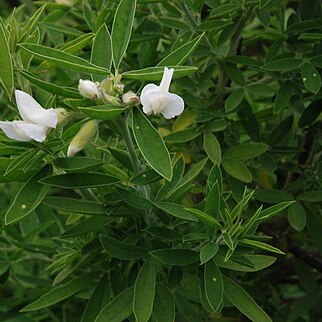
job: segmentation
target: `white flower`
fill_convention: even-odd
[[[45,109],[38,104],[30,95],[20,90],[16,90],[15,93],[16,102],[21,118],[22,116],[23,121],[0,121],[0,127],[9,138],[19,141],[27,141],[34,140],[39,142],[43,142],[46,138],[46,135],[49,128],[56,128],[58,121],[57,113],[53,108],[49,109]]]
[[[84,148],[93,138],[96,134],[98,130],[98,123],[95,121],[91,120],[91,121],[86,122],[72,140],[68,148],[67,154],[68,158],[73,156],[79,152],[84,149]]]
[[[149,84],[144,87],[141,94],[140,99],[143,106],[143,112],[146,114],[157,114],[161,113],[166,119],[174,118],[175,116],[179,115],[183,112],[184,108],[184,103],[183,99],[179,96],[175,94],[169,93],[169,89],[173,74],[174,69],[169,69],[165,66],[163,76],[160,85],[158,86],[154,84]]]
[[[78,88],[81,95],[86,98],[91,99],[96,99],[100,96],[99,89],[99,84],[97,83],[95,83],[89,80],[84,80],[80,79],[79,82]]]

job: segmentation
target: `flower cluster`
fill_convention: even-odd
[[[179,96],[169,92],[170,85],[174,71],[165,67],[163,76],[160,85],[148,84],[143,88],[140,99],[134,92],[130,91],[123,93],[124,85],[120,83],[120,77],[111,77],[107,78],[100,83],[87,80],[80,79],[78,87],[80,94],[87,99],[100,100],[116,106],[133,106],[142,103],[144,113],[148,115],[155,115],[160,113],[167,119],[172,118],[182,113],[184,109],[184,100]],[[20,90],[15,90],[16,103],[20,114],[23,120],[15,121],[0,121],[0,127],[9,138],[19,141],[27,141],[34,140],[38,142],[43,142],[46,138],[48,130],[56,127],[59,121],[66,117],[66,112],[63,108],[53,109],[45,109],[30,95]],[[67,156],[73,156],[84,148],[96,134],[98,130],[98,123],[95,121],[88,121],[75,136],[71,142],[67,152]]]
[[[101,100],[108,104],[111,104],[117,106],[122,106],[122,103],[127,106],[130,105],[136,105],[141,101],[137,95],[130,91],[124,94],[123,95],[124,85],[120,83],[118,78],[108,77],[100,83],[88,80],[84,80],[80,79],[78,87],[80,93],[84,98],[96,100]]]
[[[143,108],[143,112],[148,115],[152,114],[156,115],[160,113],[167,119],[170,119],[181,114],[184,109],[184,100],[179,96],[169,92],[170,86],[174,71],[174,69],[165,67],[162,79],[160,85],[148,84],[143,88],[140,99],[132,90],[124,94],[123,93],[124,85],[119,83],[119,79],[108,78],[99,83],[81,79],[78,86],[80,94],[84,97],[90,99],[101,99],[107,103],[119,106],[123,104],[126,105],[136,105],[141,101]]]

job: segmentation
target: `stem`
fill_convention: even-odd
[[[118,123],[120,129],[126,144],[126,145],[130,158],[133,168],[134,172],[136,175],[140,173],[140,163],[138,159],[132,139],[129,129],[128,123],[127,120],[128,120],[127,116],[125,117],[120,119]],[[143,186],[138,188],[138,190],[141,194],[142,197],[148,200],[150,199],[148,190],[146,186]],[[148,211],[145,211],[145,219],[147,224],[150,225],[151,223]]]
[[[138,159],[136,153],[132,139],[129,129],[127,118],[121,118],[119,123],[118,124],[126,144],[126,145],[135,174],[139,174],[140,172],[140,164]]]

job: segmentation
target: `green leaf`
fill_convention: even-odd
[[[200,253],[200,265],[201,265],[207,262],[214,257],[217,253],[219,249],[219,248],[218,244],[213,242],[209,242],[201,248]]]
[[[218,220],[202,211],[197,209],[191,208],[186,208],[184,209],[188,211],[202,222],[212,227],[217,228],[222,228]]]
[[[228,149],[224,154],[223,158],[243,160],[253,158],[258,156],[264,153],[268,148],[267,144],[261,143],[252,142],[250,143],[246,143],[234,146]]]
[[[143,81],[160,81],[162,78],[164,71],[164,67],[149,67],[143,69],[126,72],[122,73],[122,77],[125,79],[131,79]],[[196,71],[199,68],[192,66],[168,66],[168,68],[174,68],[174,73],[173,77],[174,79],[183,77],[188,75]]]
[[[275,257],[264,255],[253,255],[235,256],[231,257],[228,261],[225,261],[225,257],[218,254],[215,256],[215,260],[218,266],[231,270],[242,272],[254,272],[262,270],[272,265],[276,261]]]
[[[103,67],[109,70],[111,69],[112,59],[112,50],[111,37],[107,27],[104,23],[98,30],[94,39],[92,51],[91,56],[91,63],[92,63],[98,66]],[[101,81],[106,77],[104,76],[92,75],[93,80],[97,81]]]
[[[128,288],[119,294],[109,303],[102,309],[96,318],[94,322],[121,322],[128,318],[132,314],[133,310],[132,301],[133,303],[134,290],[134,286]]]
[[[168,288],[161,284],[159,284],[156,289],[156,293],[155,300],[153,306],[152,318],[152,322],[165,322],[174,321],[175,319],[175,303],[173,294],[168,289]]]
[[[245,84],[245,80],[244,75],[238,67],[234,64],[226,61],[224,66],[229,78],[233,81],[242,86],[246,85]]]
[[[85,114],[93,119],[103,120],[107,120],[114,119],[125,111],[124,108],[117,107],[110,104],[105,104],[107,105],[88,106],[84,107],[78,107],[78,111],[79,110]]]
[[[189,30],[189,26],[184,22],[182,18],[181,19],[177,17],[178,18],[168,17],[158,17],[158,21],[168,27],[177,29],[186,30],[184,31]]]
[[[268,140],[270,145],[277,145],[281,142],[283,141],[283,140],[288,134],[291,130],[294,122],[294,118],[293,115],[290,115],[279,124],[272,130]]]
[[[288,209],[288,221],[291,227],[295,230],[300,232],[301,231],[305,228],[306,224],[306,220],[307,216],[306,212],[304,208],[300,202],[296,202],[292,204],[291,204],[289,208]]]
[[[254,196],[256,199],[266,203],[275,203],[287,201],[290,201],[294,199],[292,195],[282,190],[274,189],[260,189],[255,192]]]
[[[299,33],[308,30],[315,29],[319,29],[321,28],[322,20],[321,18],[317,19],[313,19],[295,23],[290,25],[287,29],[287,33]]]
[[[245,246],[251,247],[252,248],[256,248],[275,253],[284,255],[286,254],[277,248],[265,243],[259,241],[248,239],[243,239],[239,241],[239,243]]]
[[[273,96],[275,92],[271,87],[265,84],[252,84],[247,86],[247,90],[251,93],[255,95],[267,97]]]
[[[99,215],[106,215],[106,211],[103,205],[99,203],[85,200],[68,198],[62,197],[49,196],[44,198],[42,202],[52,208],[64,211],[64,212],[68,212],[84,214]]]
[[[199,221],[193,215],[182,206],[178,204],[167,202],[157,202],[159,203],[155,203],[155,206],[167,213],[177,218],[189,221]]]
[[[164,184],[159,190],[156,197],[156,200],[159,201],[163,200],[175,187],[182,178],[182,176],[184,172],[185,167],[185,163],[184,159],[182,155],[180,155],[180,156],[176,161],[173,167],[173,176],[171,181],[165,181]]]
[[[54,160],[54,164],[61,169],[65,170],[67,172],[83,172],[92,170],[96,169],[96,170],[105,164],[105,162],[100,159],[93,158],[87,157],[79,157],[67,158],[63,157],[65,158],[58,158]]]
[[[226,158],[222,160],[222,164],[224,169],[228,174],[237,179],[243,182],[248,183],[252,181],[252,175],[248,168],[241,162],[237,160],[233,159],[228,159]]]
[[[152,312],[154,299],[155,295],[156,277],[156,266],[152,258],[148,258],[143,265],[139,272],[135,282],[134,288],[133,309],[135,318],[137,322],[146,322],[150,319]]]
[[[220,165],[221,161],[221,149],[220,144],[217,139],[215,135],[210,132],[205,132],[204,135],[204,149],[207,154],[207,155],[214,165]]]
[[[264,69],[264,70],[274,72],[283,72],[293,70],[299,68],[302,64],[303,63],[301,59],[295,58],[284,58],[282,59],[275,60],[273,61],[268,63],[261,67]]]
[[[23,27],[20,34],[20,38],[18,42],[22,42],[25,37],[27,34],[31,34],[34,30],[33,30],[39,21],[42,14],[44,10],[47,6],[47,4],[44,4],[43,6],[36,10],[33,14],[26,22],[23,26]]]
[[[123,260],[136,260],[140,258],[145,257],[147,254],[146,250],[138,246],[127,244],[124,242],[118,240],[109,236],[104,235],[100,235],[100,240],[103,247],[106,250],[110,256]]]
[[[278,214],[293,203],[295,201],[285,201],[287,202],[282,202],[266,209],[261,212],[258,218],[258,221],[265,221],[274,216]]]
[[[159,262],[165,265],[174,266],[184,266],[192,264],[197,262],[199,258],[198,253],[188,249],[178,249],[172,248],[174,249],[162,249],[151,251],[150,254]]]
[[[225,102],[225,109],[226,113],[230,113],[231,112],[239,106],[242,101],[244,97],[245,92],[243,88],[239,88],[231,93],[228,97]]]
[[[253,141],[261,141],[261,136],[258,122],[255,116],[252,108],[248,101],[244,99],[241,104],[240,108],[238,110],[238,115],[240,119],[240,121],[243,126],[245,130],[249,135]]]
[[[88,284],[92,283],[93,280],[97,274],[92,272],[72,280],[58,287],[53,288],[48,292],[44,294],[39,298],[35,301],[21,309],[21,312],[26,312],[33,311],[48,307],[61,301],[73,295],[77,292],[83,288]]]
[[[302,67],[302,80],[303,82],[305,87],[311,92],[315,94],[316,94],[320,91],[321,85],[321,78],[319,73],[317,69],[310,63],[306,62]]]
[[[136,0],[121,0],[117,8],[114,18],[111,37],[112,41],[113,59],[115,69],[118,69],[124,55],[128,46],[130,40],[135,13],[136,5]]]
[[[298,123],[299,127],[303,127],[308,126],[316,121],[319,116],[321,112],[321,106],[322,100],[315,100],[303,111]]]
[[[173,51],[160,62],[159,62],[157,66],[166,66],[164,67],[171,66],[182,65],[196,49],[200,43],[204,35],[204,33],[203,33],[187,43]]]
[[[169,152],[162,138],[147,118],[143,114],[138,108],[133,113],[132,130],[137,144],[139,149],[147,163],[158,173],[162,176],[171,182],[172,174],[172,165]]]
[[[123,188],[118,187],[113,189],[117,190],[116,191],[124,201],[125,202],[131,206],[138,209],[150,209],[151,207],[151,202],[147,199],[144,198],[139,195],[135,191],[127,189],[123,189]]]
[[[200,131],[199,131],[195,128],[186,128],[186,129],[175,131],[163,137],[164,141],[168,143],[182,143],[191,141],[200,135]]]
[[[88,172],[86,173],[72,173],[57,175],[50,176],[43,178],[40,182],[46,185],[56,187],[67,189],[82,188],[89,188],[106,186],[115,184],[120,180],[115,177],[101,173],[93,172]]]
[[[233,4],[225,4],[217,6],[216,7],[210,14],[210,17],[214,17],[223,16],[227,15],[231,13],[236,13],[241,7],[241,5],[232,3]]]
[[[208,159],[206,158],[191,166],[189,170],[178,183],[175,188],[169,195],[169,198],[171,195],[172,199],[176,199],[176,197],[180,196],[182,191],[185,191],[198,176],[206,165]]]
[[[91,297],[87,303],[86,307],[82,316],[81,322],[93,322],[101,310],[108,302],[110,295],[110,287],[109,276],[105,275],[100,279]]]
[[[28,72],[23,70],[18,70],[21,75],[35,85],[44,90],[51,93],[70,98],[81,98],[81,96],[77,90],[72,88],[69,88],[40,80],[39,78]]]
[[[6,225],[11,224],[20,220],[29,214],[36,209],[48,192],[48,188],[40,183],[39,184],[39,180],[48,175],[52,170],[51,166],[46,166],[37,173],[24,184],[16,195],[5,215],[5,221]]]
[[[297,197],[298,200],[309,202],[321,202],[322,200],[322,190],[316,190],[314,191],[308,191],[304,192]]]
[[[40,45],[34,44],[23,43],[18,45],[18,46],[27,51],[42,59],[46,60],[59,66],[75,70],[79,72],[98,74],[106,75],[110,72],[106,69],[95,65],[82,58],[75,56],[60,50]]]
[[[211,306],[214,312],[218,311],[223,300],[223,296],[224,288],[222,275],[219,268],[217,266],[214,261],[209,261],[205,264],[204,277],[204,286],[206,297],[210,306]]]
[[[135,176],[131,179],[131,182],[136,185],[145,185],[153,182],[158,181],[162,179],[162,177],[152,169],[149,169]]]
[[[64,35],[79,36],[84,34],[83,32],[75,28],[57,24],[55,23],[44,22],[40,24],[46,30],[48,30],[63,34]]]
[[[14,83],[13,65],[10,52],[7,38],[2,24],[0,20],[0,49],[1,47],[0,64],[1,68],[0,69],[0,80],[6,92],[6,93],[10,100],[12,95]]]
[[[107,225],[111,223],[116,218],[109,216],[104,215],[106,216],[97,216],[91,217],[80,222],[74,226],[67,230],[61,235],[64,237],[72,237],[77,236],[91,232],[94,232],[103,228]]]
[[[269,316],[263,310],[249,295],[246,291],[233,281],[227,277],[223,275],[224,287],[224,296],[242,313],[252,321],[257,322],[272,322]]]
[[[322,54],[321,54],[319,55],[318,55],[314,57],[311,59],[311,63],[316,67],[321,68],[322,66]]]
[[[279,88],[276,96],[274,104],[275,104],[275,110],[278,111],[282,110],[282,109],[288,105],[292,94],[292,85],[290,81],[285,81],[287,82],[283,82]]]

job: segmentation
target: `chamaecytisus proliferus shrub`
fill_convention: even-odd
[[[21,0],[0,2],[0,321],[21,322],[43,321],[90,322],[163,322],[248,321],[263,322],[322,321],[322,254],[322,220],[320,207],[322,200],[321,121],[322,13],[320,0],[73,0],[40,1]]]

